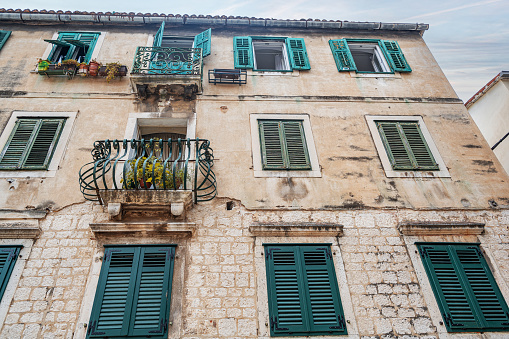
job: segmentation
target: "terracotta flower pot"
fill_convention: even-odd
[[[91,61],[89,64],[89,69],[88,74],[91,76],[97,76],[98,74],[99,67],[99,63],[95,62],[96,61]]]
[[[89,71],[89,66],[86,64],[80,64],[78,72],[81,76],[87,76],[87,75]]]

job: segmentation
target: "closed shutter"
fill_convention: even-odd
[[[167,246],[159,247],[128,247],[106,248],[105,257],[101,271],[87,334],[89,338],[122,336],[126,337],[149,336],[153,338],[164,338],[167,332],[171,293],[171,285],[173,268],[174,248]]]
[[[252,41],[251,37],[245,36],[247,37],[234,37],[233,43],[234,45],[234,67],[237,69],[244,69],[253,68],[253,60]]]
[[[376,123],[383,142],[392,166],[393,170],[438,170],[439,168],[421,132],[418,122],[377,121]]]
[[[329,44],[335,61],[337,66],[338,71],[357,71],[356,66],[348,46],[346,39],[338,39],[334,40],[329,40]]]
[[[419,251],[448,332],[509,330],[509,309],[477,244],[418,244]]]
[[[304,39],[300,38],[286,38],[286,42],[289,52],[291,64],[292,69],[305,70],[310,70],[310,65],[308,57],[305,46]]]
[[[262,163],[263,169],[276,169],[299,170],[306,170],[311,168],[302,122],[297,120],[293,121],[263,120],[258,120],[262,158]]]
[[[406,60],[400,48],[398,43],[395,41],[382,40],[381,43],[388,60],[390,64],[394,71],[403,72],[411,72],[411,69]]]
[[[194,48],[201,48],[202,50],[202,57],[205,57],[211,54],[211,30],[209,27],[209,29],[195,36],[194,41]]]
[[[11,33],[11,31],[8,31],[0,30],[0,51],[9,37]]]
[[[20,244],[19,246],[9,247],[0,247],[0,301],[4,293],[19,253],[22,247]]]
[[[17,120],[14,128],[5,147],[0,155],[0,169],[47,169],[66,119],[26,119],[22,118]]]
[[[265,247],[271,335],[300,335],[347,334],[331,252],[329,245],[282,246],[272,245]]]

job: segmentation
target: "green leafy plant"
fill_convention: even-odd
[[[77,67],[81,64],[76,60],[72,59],[66,59],[61,62],[62,65],[67,65],[72,66],[73,64],[76,68]]]
[[[119,62],[115,62],[111,63],[107,63],[106,66],[106,80],[108,83],[118,75],[121,66]]]
[[[39,59],[38,62],[38,71],[44,71],[48,70],[49,66],[51,63],[51,62],[47,60]]]
[[[145,176],[143,173],[143,165],[147,159],[147,157],[143,157],[135,159],[128,160],[128,169],[126,175],[126,180],[123,187],[128,189],[141,188],[151,188],[154,184],[157,189],[180,189],[183,185],[185,178],[185,171],[182,169],[176,169],[175,174],[175,183],[173,180],[173,170],[170,162],[168,162],[168,166],[165,170],[163,164],[160,160],[154,163],[156,156],[151,156],[148,160],[145,169]],[[135,172],[136,174],[136,181],[135,178]]]

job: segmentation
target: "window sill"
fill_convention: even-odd
[[[401,75],[399,72],[393,73],[358,73],[354,71],[350,71],[350,76],[353,78],[386,78],[397,79],[401,79]]]
[[[299,70],[289,71],[281,71],[253,70],[248,70],[248,75],[251,76],[298,76],[300,75]]]
[[[387,177],[414,178],[450,178],[451,176],[447,170],[427,171],[404,171],[388,169],[384,171]]]
[[[55,177],[57,171],[55,170],[29,170],[31,171],[25,170],[0,170],[0,178],[44,178]]]
[[[271,177],[281,177],[285,178],[300,177],[306,178],[315,177],[321,177],[321,170],[312,170],[300,171],[292,170],[288,171],[284,170],[276,171],[278,170],[254,170],[254,177],[262,177],[266,178]]]

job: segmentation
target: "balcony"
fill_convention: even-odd
[[[202,70],[203,64],[201,48],[183,48],[161,47],[145,47],[141,46],[137,48],[131,73],[131,82],[133,87],[142,98],[163,88],[173,85],[178,85],[183,87],[183,94],[184,98],[191,100],[196,93],[200,93],[202,89]]]
[[[214,156],[208,140],[198,139],[180,139],[174,140],[143,140],[103,140],[95,142],[92,152],[93,161],[86,164],[80,169],[79,175],[80,189],[85,199],[98,202],[107,206],[112,220],[122,218],[126,211],[140,211],[144,213],[154,211],[168,213],[177,218],[183,218],[186,210],[195,203],[211,200],[216,196],[216,179],[212,170]]]

